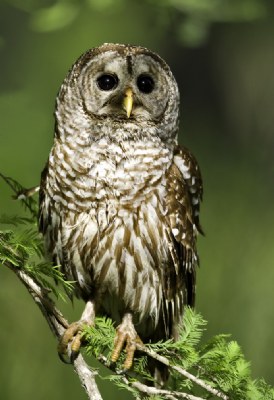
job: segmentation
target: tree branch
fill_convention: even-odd
[[[48,295],[48,291],[44,289],[31,277],[25,272],[17,267],[14,267],[10,262],[5,262],[4,265],[14,272],[25,286],[45,318],[53,334],[58,338],[62,335],[64,331],[69,325],[67,321],[56,307]],[[85,390],[89,400],[103,400],[99,391],[95,380],[96,372],[92,371],[83,358],[81,354],[79,355],[73,363],[74,370],[77,374],[80,380],[81,384]]]

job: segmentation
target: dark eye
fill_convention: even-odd
[[[104,91],[108,91],[113,89],[117,86],[118,82],[118,78],[116,75],[108,74],[104,74],[97,78],[97,83],[100,89]]]
[[[152,92],[154,88],[154,81],[152,77],[148,75],[144,74],[141,74],[137,79],[137,85],[139,90],[143,93],[148,94]]]

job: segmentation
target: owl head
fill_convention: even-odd
[[[168,142],[176,140],[178,127],[179,91],[174,77],[165,61],[156,54],[143,47],[117,44],[103,44],[102,46],[89,50],[78,59],[72,67],[64,81],[58,94],[56,106],[57,135],[63,136],[85,134],[96,140],[103,135],[108,136],[114,140],[121,139],[136,139],[139,135],[143,138],[156,137]]]

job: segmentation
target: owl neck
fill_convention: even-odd
[[[141,118],[137,120],[127,120],[119,118],[101,116],[101,117],[90,115],[87,112],[79,102],[79,101],[72,104],[69,102],[62,102],[58,101],[56,105],[55,117],[56,119],[56,129],[55,134],[62,142],[73,141],[81,146],[90,146],[92,142],[97,142],[103,138],[107,138],[111,142],[122,143],[120,142],[144,141],[152,141],[159,144],[161,143],[172,150],[177,143],[178,124],[178,120],[149,121]]]
[[[152,144],[156,147],[168,148],[171,152],[178,143],[176,131],[171,137],[159,127],[155,126],[155,124],[144,124],[132,122],[118,122],[106,123],[106,121],[98,121],[95,125],[88,126],[82,123],[77,125],[73,124],[67,124],[61,128],[57,125],[56,137],[63,143],[72,143],[83,148],[88,148],[94,144],[106,139],[107,143],[113,143],[123,147],[123,144],[129,143],[130,144],[141,142],[146,143],[150,146]]]

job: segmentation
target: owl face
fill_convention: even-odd
[[[142,47],[110,44],[106,44],[100,47],[90,50],[80,57],[73,67],[61,88],[57,102],[62,109],[62,103],[66,102],[77,111],[83,112],[93,125],[97,120],[101,127],[104,120],[105,124],[114,123],[119,126],[132,124],[137,127],[146,124],[153,125],[161,128],[165,133],[177,131],[179,97],[177,84],[167,64],[157,55]]]
[[[82,90],[83,101],[87,110],[94,115],[101,116],[111,116],[111,118],[128,119],[139,119],[157,121],[163,114],[167,104],[168,98],[168,84],[167,77],[160,64],[148,55],[144,54],[136,54],[127,56],[121,55],[116,51],[111,50],[103,53],[90,61],[84,69],[81,75],[79,84]]]

